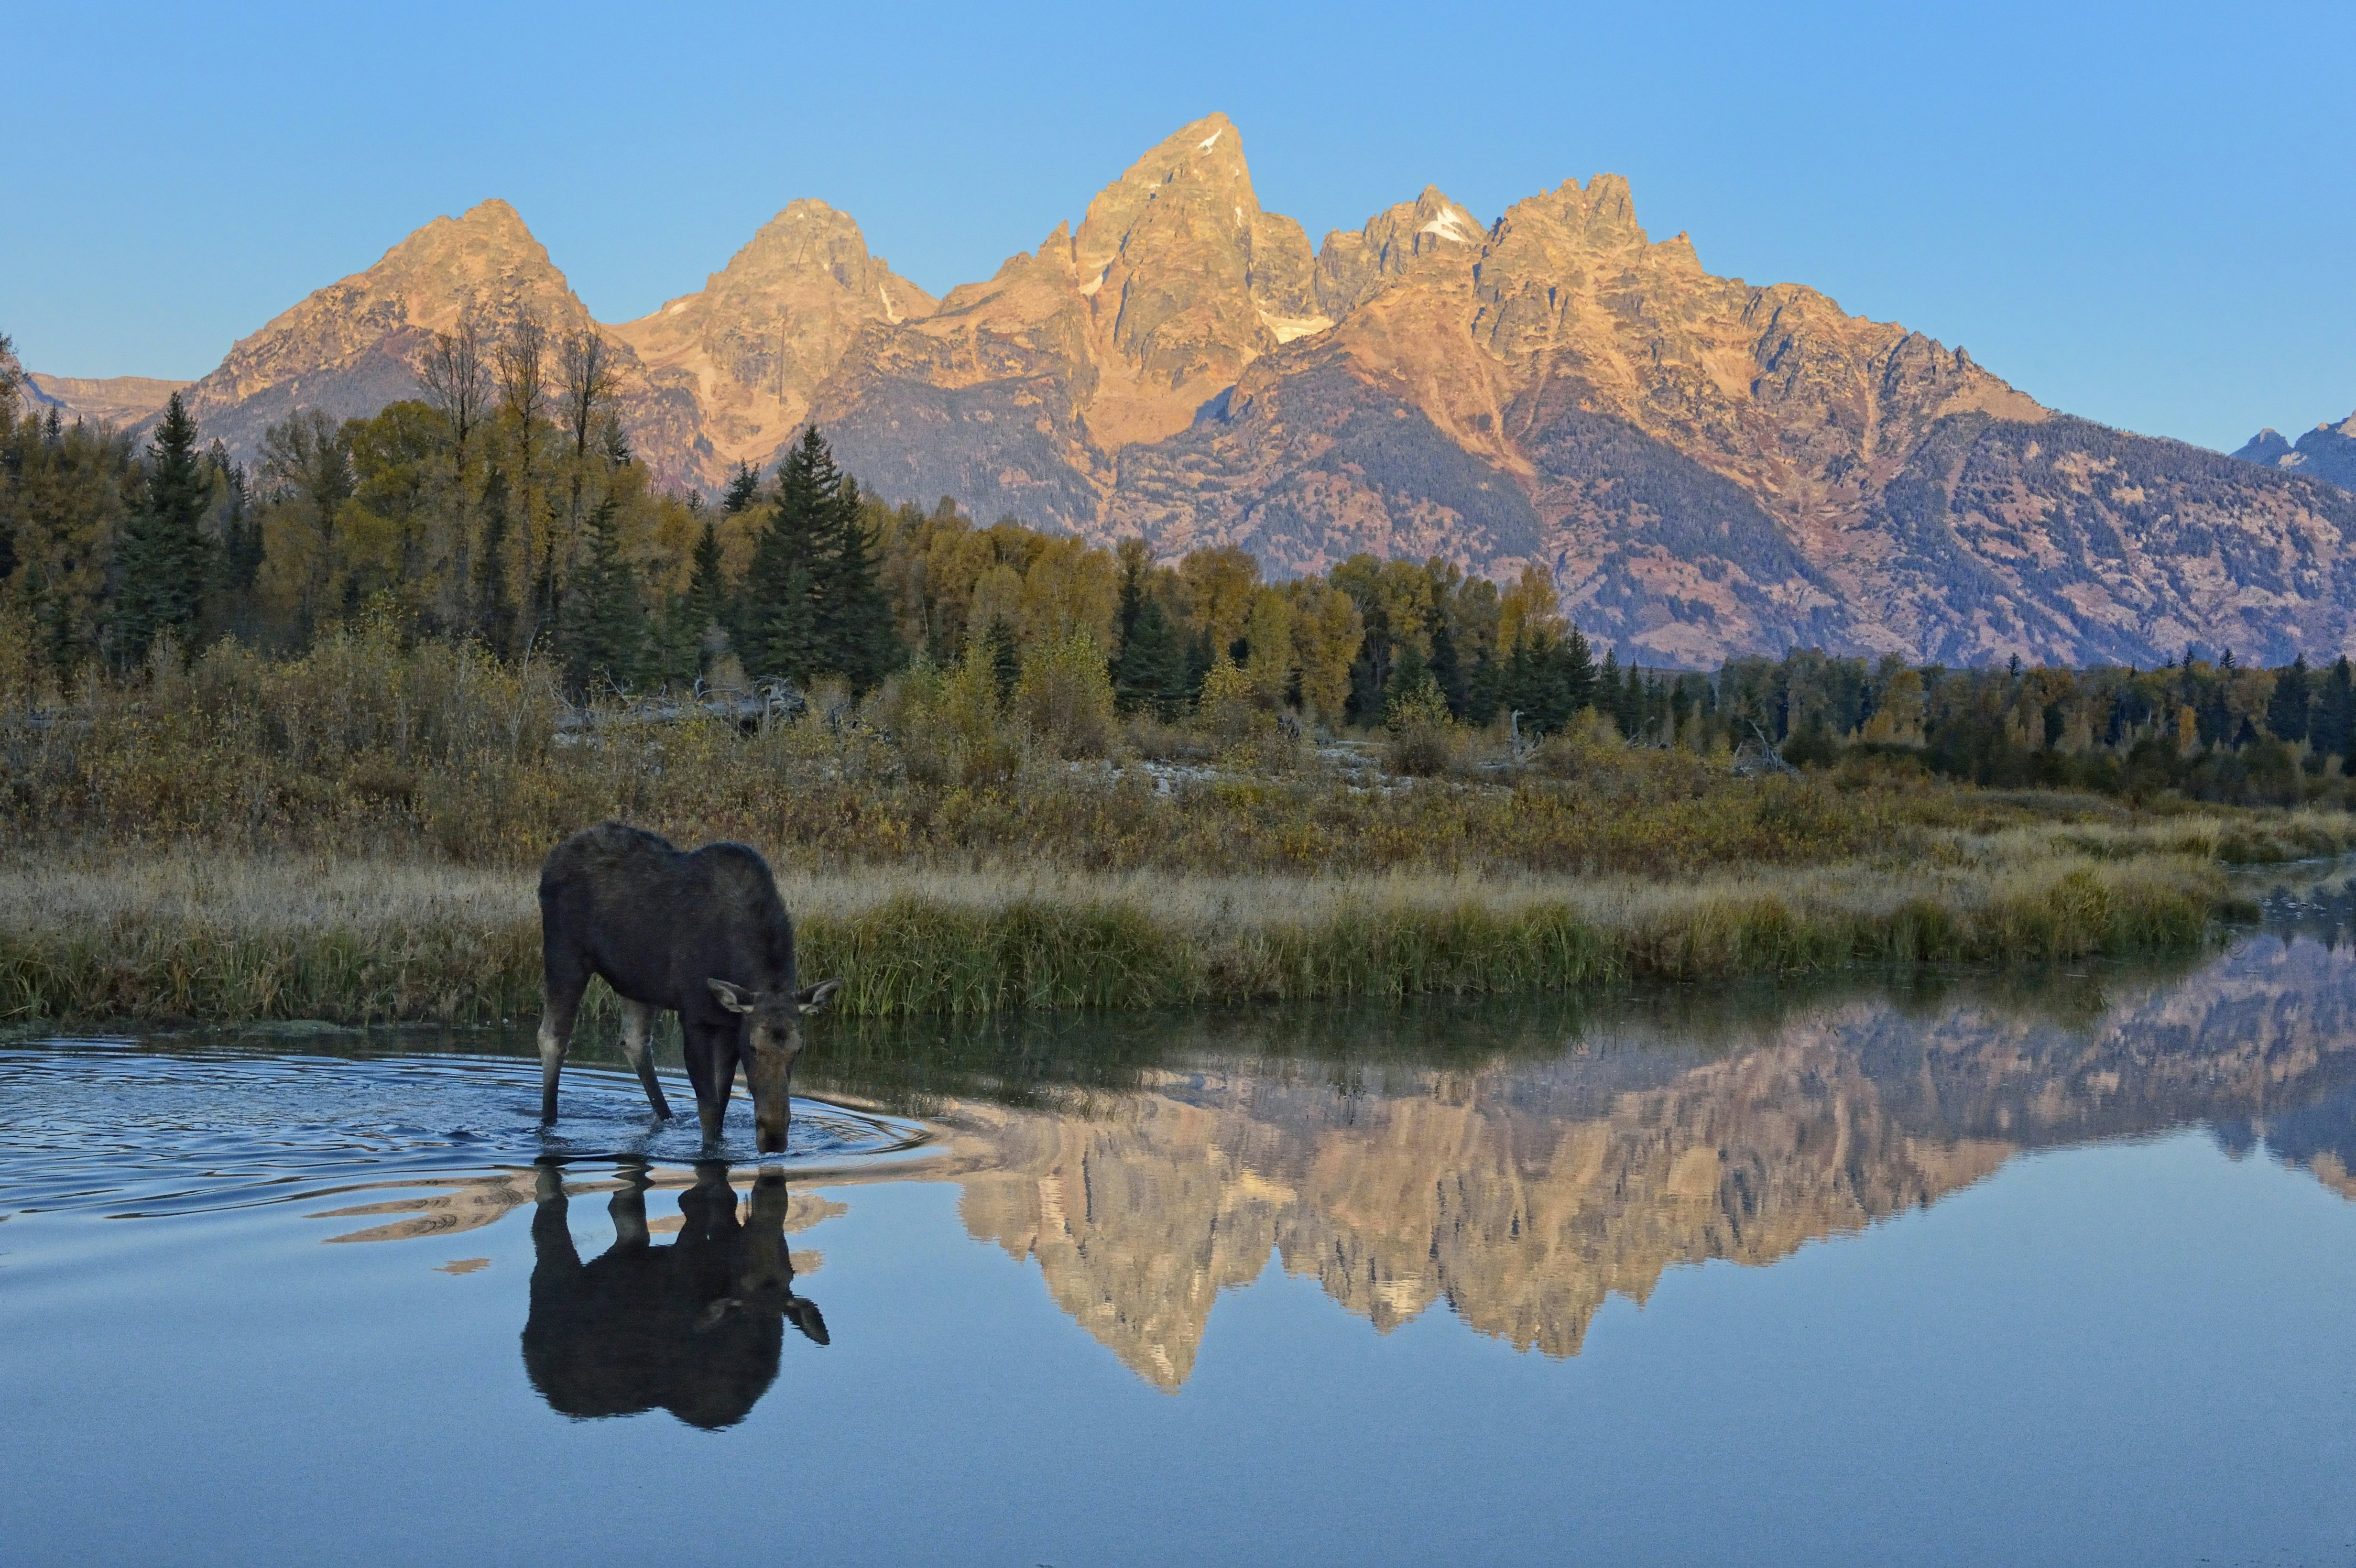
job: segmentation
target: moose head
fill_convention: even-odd
[[[841,987],[839,978],[795,990],[753,991],[717,977],[707,981],[714,998],[739,1019],[739,1055],[754,1101],[756,1148],[762,1154],[781,1153],[786,1148],[790,1115],[790,1085],[793,1067],[803,1047],[801,1019],[823,1010]]]

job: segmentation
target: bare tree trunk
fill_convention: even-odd
[[[612,348],[593,330],[573,334],[564,339],[560,348],[561,402],[565,425],[573,438],[575,461],[585,458],[586,440],[599,411],[612,396],[615,376]]]
[[[449,530],[449,599],[444,618],[454,625],[463,621],[472,600],[473,519],[467,463],[469,441],[489,408],[491,391],[487,348],[480,317],[471,304],[461,313],[455,333],[438,334],[424,361],[422,377],[430,402],[443,413],[452,434],[452,506]]]
[[[516,443],[516,514],[523,523],[522,559],[528,564],[536,556],[546,557],[550,528],[533,497],[533,454],[539,423],[544,416],[548,395],[548,330],[530,315],[519,315],[498,344],[495,357],[502,414],[514,425]]]

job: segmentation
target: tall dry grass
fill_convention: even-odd
[[[854,1014],[985,1013],[1014,1008],[1138,1008],[1218,1002],[1563,991],[1649,978],[1694,980],[1818,973],[1855,964],[2000,963],[2195,947],[2224,895],[2214,864],[2182,854],[2096,859],[2026,837],[2013,855],[1979,864],[1876,874],[1853,867],[1720,876],[1669,886],[1633,880],[1422,874],[1285,880],[1081,872],[788,871],[781,885],[800,928],[805,975],[843,976],[842,1008]],[[0,872],[0,1017],[477,1021],[531,1016],[539,1005],[538,923],[530,875],[513,870],[321,856],[251,856],[187,848],[13,861]]]

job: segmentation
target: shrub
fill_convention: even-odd
[[[1410,776],[1435,776],[1447,771],[1458,750],[1459,736],[1445,700],[1431,675],[1427,673],[1401,691],[1393,693],[1386,706],[1385,727],[1388,737],[1384,749],[1385,765],[1389,772]]]
[[[1042,749],[1059,760],[1104,757],[1111,752],[1118,733],[1113,690],[1106,663],[1090,635],[1076,630],[1034,645],[1023,657],[1012,705]]]

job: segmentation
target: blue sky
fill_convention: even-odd
[[[198,376],[241,336],[310,290],[368,265],[412,228],[495,194],[513,201],[600,319],[627,319],[695,287],[787,199],[816,195],[851,213],[898,270],[937,293],[1034,245],[1148,144],[1213,108],[1238,122],[1264,206],[1299,218],[1315,239],[1434,183],[1485,219],[1535,190],[1605,169],[1624,174],[1655,237],[1687,229],[1713,272],[1818,286],[1849,309],[1937,336],[2051,405],[2132,429],[2230,448],[2264,423],[2296,432],[2356,407],[2355,5],[1981,5],[1940,6],[1048,5],[1030,7],[402,5],[176,6],[80,3],[13,6],[0,32],[11,151],[0,163],[0,322],[32,368],[66,374]]]

